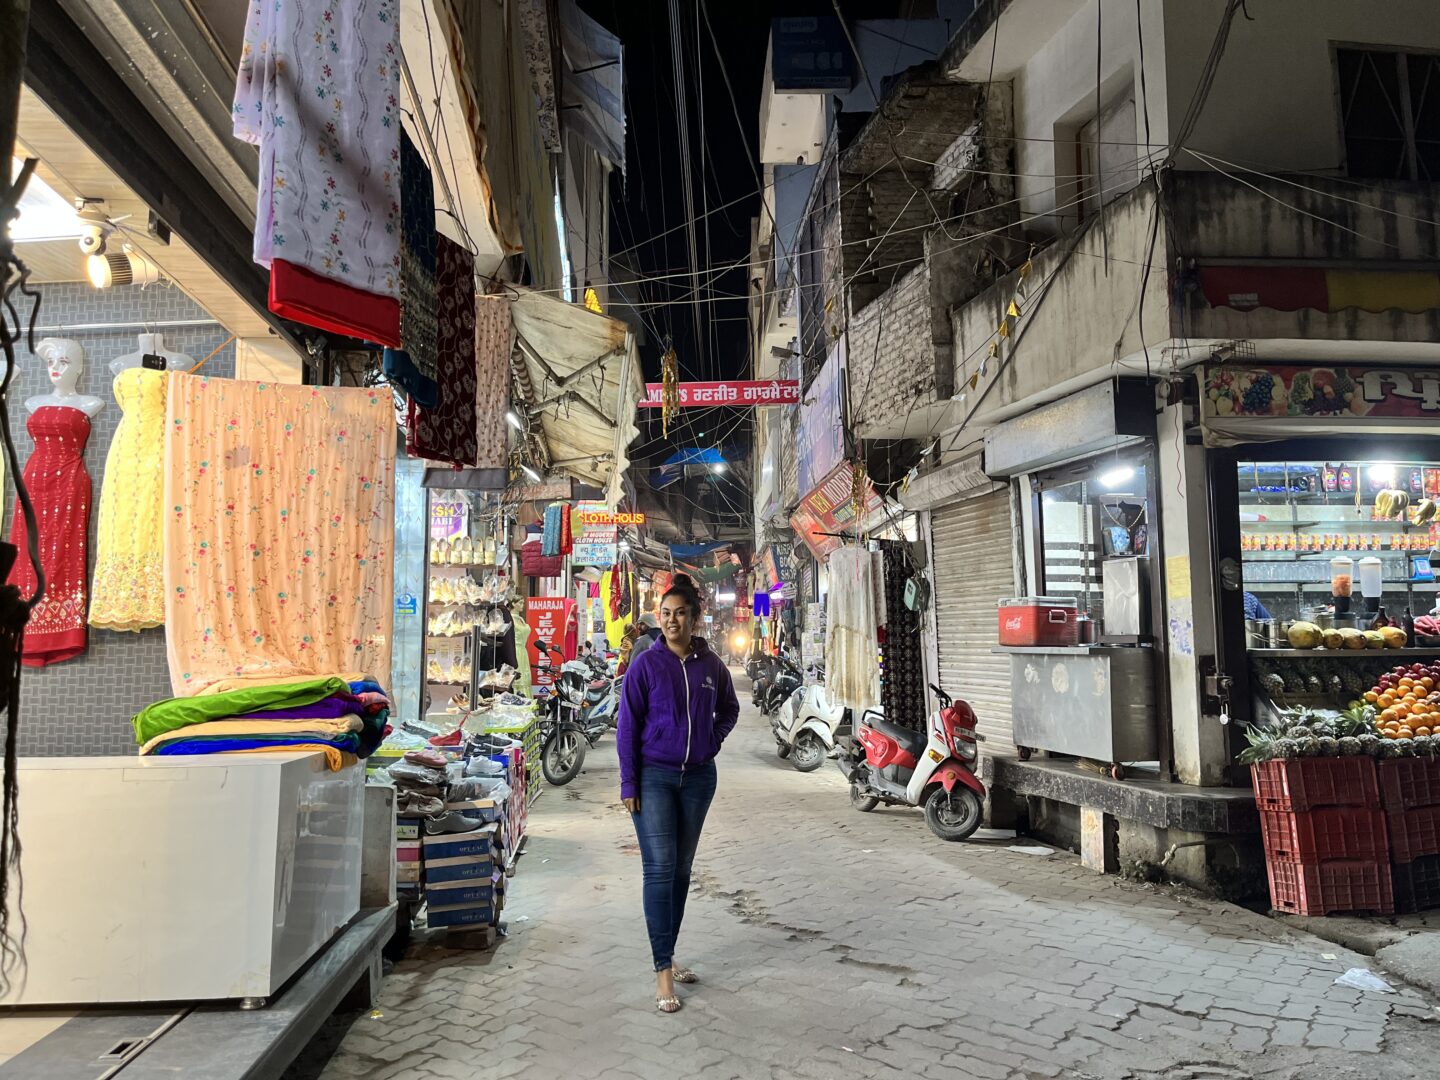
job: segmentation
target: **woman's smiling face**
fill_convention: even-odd
[[[665,598],[662,602],[659,614],[659,624],[667,642],[683,644],[688,642],[694,631],[696,615],[685,598],[679,595],[674,595]]]

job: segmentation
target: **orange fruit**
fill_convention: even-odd
[[[1409,705],[1403,703],[1394,706],[1394,714],[1397,719],[1403,719],[1409,716],[1410,710]]]
[[[1423,725],[1415,729],[1415,736],[1427,737],[1432,734],[1432,729],[1431,727]]]
[[[1377,704],[1383,709],[1387,709],[1394,704],[1394,699],[1392,695],[1388,693],[1378,695]]]
[[[1432,690],[1435,688],[1436,683],[1434,678],[1430,676],[1425,676],[1420,679],[1420,683],[1427,691]]]
[[[1401,690],[1409,690],[1415,685],[1412,679],[1408,677],[1402,677],[1397,684]]]
[[[1414,733],[1410,727],[1406,726],[1400,726],[1397,732],[1397,738],[1406,739],[1412,738]]]
[[[1377,703],[1379,695],[1374,691],[1369,691],[1364,696],[1364,701],[1368,704],[1373,705]]]
[[[1385,723],[1395,719],[1394,707],[1387,707],[1378,715],[1378,722],[1383,725]]]
[[[1387,727],[1382,734],[1384,738],[1390,739],[1394,739],[1398,737],[1398,728],[1393,728]]]

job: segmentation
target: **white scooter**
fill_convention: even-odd
[[[835,748],[837,738],[846,734],[851,726],[851,710],[829,699],[824,682],[824,668],[816,668],[810,683],[795,690],[771,718],[772,731],[776,737],[778,757],[789,759],[798,772],[811,772],[819,768]]]

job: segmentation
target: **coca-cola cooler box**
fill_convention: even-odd
[[[1060,647],[1077,645],[1079,641],[1079,612],[1076,598],[1042,597],[1009,598],[999,601],[998,611],[999,645],[1012,647],[1033,646]]]

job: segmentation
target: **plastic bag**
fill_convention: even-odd
[[[386,771],[397,787],[437,787],[445,783],[446,777],[444,770],[417,765],[402,761],[391,765]]]

